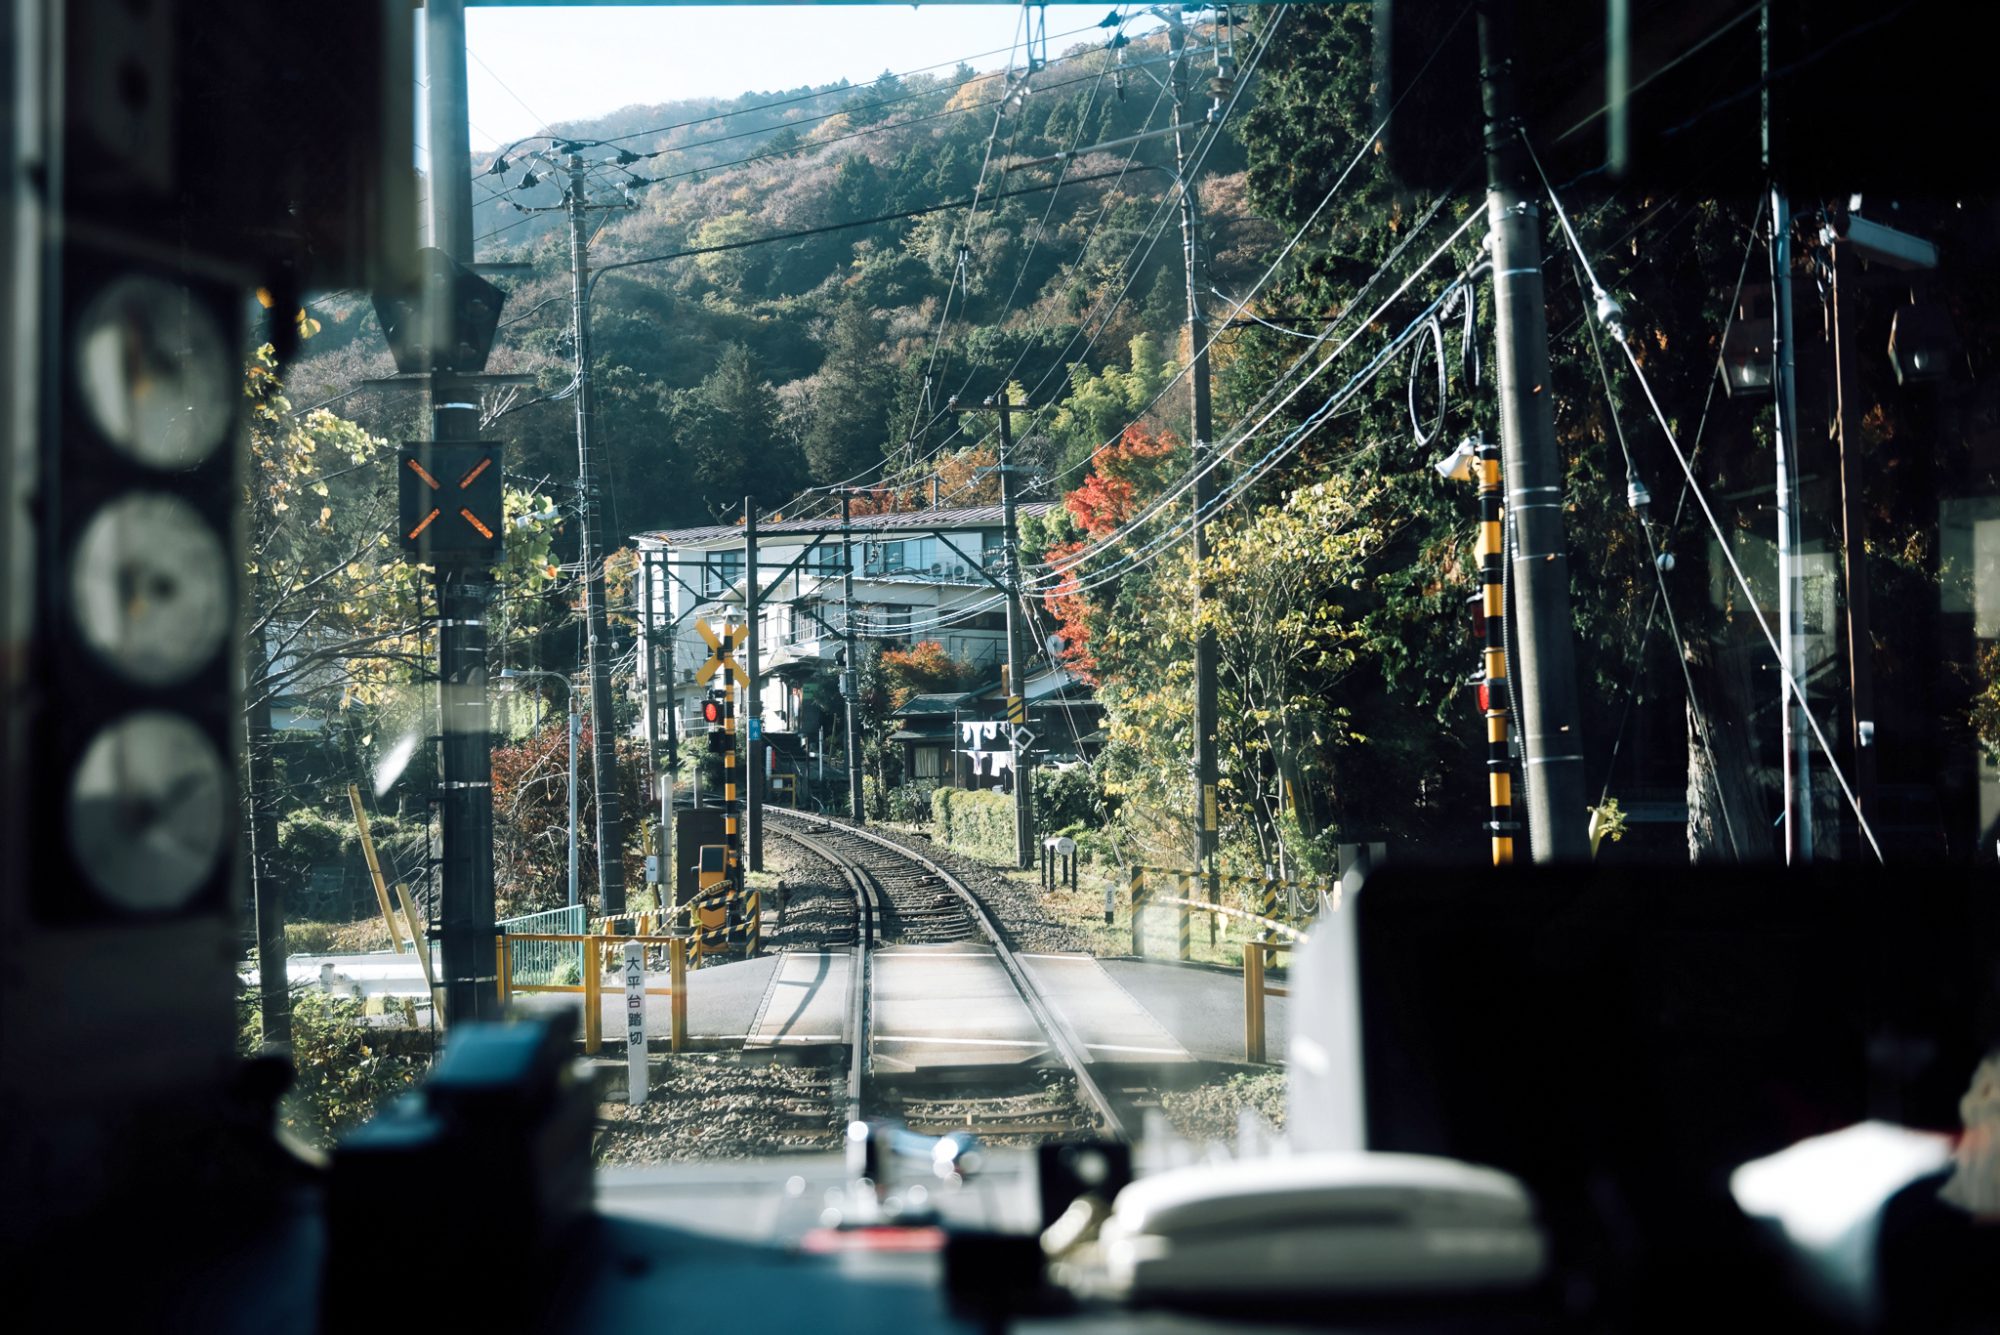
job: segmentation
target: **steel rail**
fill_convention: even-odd
[[[1014,988],[1075,1079],[1079,1093],[1101,1119],[1106,1133],[1124,1141],[1132,1138],[1115,1106],[1090,1074],[1077,1044],[1059,1021],[1017,958],[984,904],[961,880],[933,861],[875,833],[821,814],[810,818],[824,824],[828,829],[861,838],[927,870],[963,899],[973,919],[993,947]],[[773,807],[772,814],[781,814],[787,821],[808,819],[786,810]],[[858,1071],[866,1049],[857,1047],[855,1067]],[[835,858],[835,866],[855,865],[849,859]],[[797,831],[786,830],[785,837],[799,839]],[[823,857],[827,851],[822,844],[819,851]]]
[[[870,950],[881,920],[879,885],[869,873],[824,844],[803,833],[788,830],[781,833],[837,869],[854,892],[856,907],[856,936],[849,976],[847,1002],[851,1048],[847,1089],[846,1120],[850,1123],[861,1120],[863,1083],[867,1052],[867,978]]]

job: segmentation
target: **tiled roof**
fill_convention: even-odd
[[[949,715],[973,698],[973,693],[963,692],[912,695],[903,706],[891,712],[895,717],[908,717],[924,715]]]
[[[929,531],[1001,526],[1003,519],[1003,506],[995,505],[910,511],[854,516],[850,522],[854,532],[870,534]],[[740,540],[744,532],[742,524],[721,524],[682,529],[646,531],[635,536],[638,540],[668,546],[696,545],[727,540]],[[780,540],[784,538],[838,533],[843,525],[838,517],[758,522],[759,542]],[[1016,506],[1021,516],[1039,516],[1056,507],[1054,502],[1022,502]]]

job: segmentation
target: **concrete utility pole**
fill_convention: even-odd
[[[1851,778],[1859,820],[1870,821],[1875,813],[1875,749],[1872,736],[1874,716],[1870,603],[1865,544],[1865,521],[1859,497],[1859,441],[1853,431],[1854,388],[1843,320],[1845,299],[1851,295],[1852,273],[1848,242],[1837,238],[1832,246],[1831,335],[1834,359],[1835,417],[1842,507],[1843,577],[1847,600],[1847,633],[1850,680]]]
[[[858,825],[865,824],[865,814],[859,724],[857,639],[854,628],[853,534],[851,522],[851,495],[844,491],[841,496],[843,597],[845,610],[843,628],[846,662],[842,680],[842,692],[845,704],[845,730],[851,819]]]
[[[1203,270],[1200,257],[1197,210],[1183,124],[1189,84],[1185,29],[1177,11],[1168,10],[1176,167],[1186,283],[1191,405],[1191,462],[1193,470],[1193,555],[1199,569],[1209,557],[1206,516],[1215,499],[1215,472],[1210,466],[1212,431],[1207,327],[1201,297]],[[1197,865],[1205,871],[1209,902],[1219,904],[1217,710],[1217,645],[1214,630],[1202,624],[1195,642],[1195,689]],[[1214,596],[1205,576],[1199,576],[1195,596],[1197,611]],[[1212,941],[1216,919],[1209,916]]]
[[[1539,206],[1531,191],[1529,162],[1521,139],[1515,89],[1515,0],[1480,0],[1478,14],[1496,316],[1497,359],[1507,508],[1513,513],[1517,544],[1511,561],[1517,613],[1519,663],[1514,665],[1527,780],[1526,802],[1532,855],[1537,862],[1588,860],[1587,807],[1574,661],[1562,502],[1562,465],[1555,445],[1549,377]]]
[[[576,427],[579,457],[579,488],[583,521],[579,554],[585,579],[586,659],[590,688],[597,843],[601,912],[623,914],[627,904],[623,877],[621,804],[616,771],[616,741],[605,605],[602,509],[591,434],[594,405],[591,367],[585,164],[580,154],[568,154],[576,387]]]
[[[1781,685],[1781,731],[1783,767],[1785,860],[1788,864],[1813,860],[1810,745],[1802,687],[1804,676],[1800,502],[1797,479],[1799,441],[1794,373],[1794,335],[1790,270],[1792,217],[1788,198],[1773,172],[1770,128],[1771,10],[1767,1],[1760,17],[1762,61],[1765,81],[1761,96],[1762,164],[1770,181],[1771,227],[1769,249],[1773,306],[1773,386],[1776,403],[1775,445],[1778,596]]]
[[[1005,580],[1009,592],[1006,607],[1006,635],[1008,654],[1006,689],[1011,710],[1016,701],[1025,701],[1028,658],[1023,636],[1022,585],[1019,564],[1016,473],[1012,464],[1011,410],[1027,405],[1012,405],[1005,385],[999,394],[986,402],[998,408],[1000,443],[998,462],[1003,504]],[[1034,865],[1035,852],[1031,776],[1028,765],[1028,750],[1019,742],[1019,724],[1011,728],[1015,799],[1015,839],[1017,868],[1028,869]]]
[[[747,634],[745,660],[745,733],[746,847],[749,870],[763,871],[763,799],[761,681],[759,667],[760,643],[760,619],[758,565],[757,509],[754,498],[746,496],[743,503],[745,522],[745,609]]]
[[[485,569],[441,570],[437,577],[440,747],[439,818],[440,831],[439,902],[433,914],[439,936],[447,1021],[454,1024],[496,1012],[492,808],[485,618],[493,582]],[[434,0],[425,7],[426,109],[430,155],[430,229],[433,245],[464,265],[474,262],[463,0]],[[472,382],[449,371],[434,370],[431,379],[432,432],[436,441],[474,441],[479,435],[478,391]],[[442,351],[457,346],[454,303],[448,283],[426,293],[429,347]]]

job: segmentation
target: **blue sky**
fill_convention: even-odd
[[[648,105],[683,98],[782,90],[840,80],[867,81],[887,70],[902,72],[963,59],[980,69],[1005,68],[1022,20],[1019,5],[962,3],[920,6],[887,4],[705,7],[469,8],[467,30],[471,142],[475,151],[525,136],[550,123],[593,117],[634,104]],[[1114,8],[1108,0],[1086,5],[1049,5],[1046,22],[1051,56],[1086,37],[1058,35],[1094,26]],[[1134,34],[1157,26],[1157,21],[1143,16],[1127,32]]]

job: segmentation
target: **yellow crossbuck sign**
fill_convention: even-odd
[[[726,624],[720,637],[705,620],[697,619],[695,628],[713,653],[696,674],[696,682],[705,683],[719,670],[725,669],[738,685],[748,686],[746,675],[732,656],[747,637],[748,625]]]

